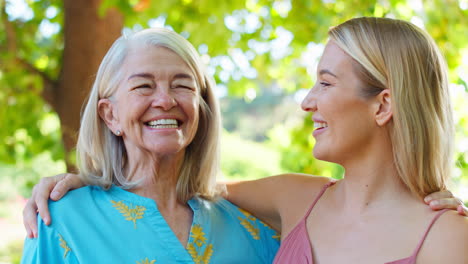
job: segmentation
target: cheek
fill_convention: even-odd
[[[191,108],[191,115],[190,119],[192,120],[193,124],[192,123],[194,130],[194,134],[197,131],[200,119],[200,106],[197,99],[192,105]]]
[[[199,115],[199,106],[200,108],[199,98],[195,96],[188,96],[184,98],[183,98],[182,102],[183,110],[187,116],[188,119],[196,123],[198,123]]]
[[[139,122],[140,119],[148,108],[150,103],[138,97],[133,96],[129,95],[121,100],[119,99],[118,110],[120,121],[126,125],[129,125],[135,122]]]

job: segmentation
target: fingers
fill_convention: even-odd
[[[429,206],[434,210],[448,209],[457,210],[458,206],[462,204],[462,202],[457,198],[442,198],[444,199],[439,199],[430,201]]]
[[[37,236],[37,207],[35,203],[33,202],[35,198],[31,197],[27,202],[24,209],[23,210],[23,224],[26,230],[27,236],[27,237],[32,238],[36,238]]]
[[[457,208],[458,213],[463,216],[468,216],[468,209],[467,207],[463,205],[459,205]]]
[[[29,238],[37,237],[37,211],[46,225],[50,225],[51,221],[48,205],[48,201],[49,197],[54,200],[58,200],[62,198],[65,193],[72,189],[82,187],[83,185],[77,175],[70,174],[64,173],[66,174],[61,174],[51,177],[42,178],[37,185],[34,186],[31,197],[28,201],[23,211],[23,222]]]
[[[29,238],[37,237],[37,215],[38,211],[46,225],[50,225],[51,221],[48,208],[48,199],[50,191],[55,185],[56,179],[53,177],[48,177],[40,179],[39,183],[35,185],[32,191],[32,195],[26,204],[23,210],[23,223],[25,227],[27,234]]]
[[[443,190],[438,192],[437,192],[429,194],[429,195],[424,198],[424,202],[427,204],[430,204],[431,201],[436,200],[447,198],[451,198],[454,197],[452,193],[448,190]]]
[[[39,214],[46,225],[50,225],[51,219],[49,212],[48,205],[49,194],[56,184],[57,180],[56,177],[62,176],[57,174],[57,176],[42,178],[37,185],[33,188],[33,195],[34,201],[37,207]]]
[[[64,174],[58,175],[56,176],[61,176],[56,178],[57,182],[52,191],[50,194],[51,199],[56,201],[60,199],[70,190],[82,187],[84,185],[83,184],[77,175],[73,174],[66,173]]]

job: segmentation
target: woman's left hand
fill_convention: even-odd
[[[424,198],[424,202],[430,206],[434,210],[448,209],[457,210],[459,214],[464,216],[468,216],[468,209],[463,203],[461,199],[454,197],[452,193],[448,190],[441,191],[430,194]]]

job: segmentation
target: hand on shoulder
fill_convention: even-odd
[[[27,236],[30,238],[37,237],[37,212],[38,212],[46,225],[50,225],[52,220],[48,208],[48,202],[49,198],[56,201],[60,199],[70,190],[84,186],[77,174],[64,173],[50,177],[43,178],[34,186],[31,198],[29,199],[23,210],[23,223],[27,232]]]

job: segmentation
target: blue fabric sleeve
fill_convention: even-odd
[[[49,263],[56,263],[77,264],[79,263],[76,258],[71,249],[67,248],[66,242],[63,239],[54,228],[46,226],[42,220],[38,217],[38,238],[26,238],[24,243],[23,252],[21,263],[24,264],[36,263],[40,264]]]
[[[264,257],[265,263],[273,263],[273,261],[278,250],[280,245],[280,234],[265,223],[259,220],[260,224],[260,237],[262,237],[261,243],[263,247]]]
[[[261,259],[263,263],[272,263],[280,244],[280,234],[265,223],[254,216],[250,213],[240,208],[226,200],[222,199],[216,203],[222,205],[226,213],[228,212],[232,215],[233,223],[231,224],[238,226],[240,230],[247,234],[243,239],[247,238],[250,241],[251,245],[255,247],[258,255]],[[239,238],[243,237],[239,233]]]

